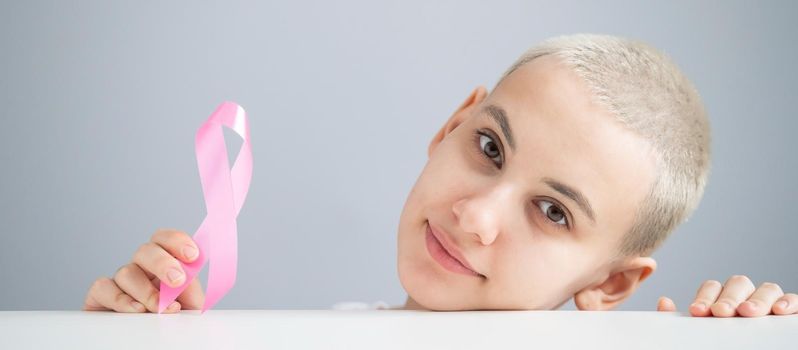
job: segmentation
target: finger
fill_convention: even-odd
[[[121,290],[145,306],[148,311],[156,313],[158,312],[159,291],[138,265],[131,263],[120,268],[116,273],[114,277],[114,281]],[[173,310],[177,307],[170,304],[170,308],[167,308],[167,311]]]
[[[788,315],[798,313],[798,295],[791,293],[787,293],[778,299],[773,306],[773,313],[777,315]]]
[[[82,309],[85,311],[105,311],[112,310],[100,304],[95,298],[94,295],[99,292],[99,286],[100,280],[106,277],[101,277],[96,280],[93,283],[90,287],[88,292],[84,301],[84,305]]]
[[[179,261],[171,255],[160,246],[152,242],[147,242],[141,246],[133,256],[133,262],[144,270],[149,272],[172,287],[177,287],[182,285],[185,280],[185,274]]]
[[[657,307],[657,311],[670,312],[678,311],[676,309],[675,303],[669,298],[664,296],[663,296],[658,299]]]
[[[191,281],[185,290],[177,297],[177,301],[181,303],[183,309],[190,310],[194,310],[201,309],[204,302],[204,293],[201,286],[199,278],[198,277]]]
[[[155,286],[161,284],[154,284],[137,264],[128,264],[119,269],[114,276],[114,281],[121,290],[129,295],[135,300],[144,305],[145,311],[156,313],[158,312],[158,299],[161,295]],[[174,313],[180,311],[181,307],[180,302],[174,301],[164,310],[164,313]]]
[[[96,280],[91,287],[84,306],[84,310],[90,311],[95,310],[112,310],[118,312],[142,312],[146,311],[145,307],[140,303],[134,300],[117,286],[114,281],[107,277],[103,277]]]
[[[737,308],[737,313],[742,316],[747,317],[754,317],[763,316],[769,314],[777,299],[785,295],[779,285],[773,283],[765,282],[749,297],[747,301],[742,302]]]
[[[723,289],[717,301],[710,307],[714,316],[719,317],[732,317],[736,315],[736,310],[740,303],[741,303],[749,298],[755,290],[755,287],[748,277],[741,275],[737,275],[730,277],[724,285]]]
[[[170,229],[160,229],[155,232],[151,238],[151,241],[159,245],[173,256],[187,263],[195,260],[198,256],[199,251],[197,246],[193,240],[189,235],[182,231]]]
[[[181,309],[181,305],[179,302],[175,301],[174,300],[164,311],[164,313],[178,313]]]
[[[170,304],[164,311],[164,313],[177,312],[181,310],[182,306],[179,300]],[[160,279],[156,277],[153,277],[150,281],[156,288],[160,288]]]
[[[710,306],[716,301],[722,290],[722,285],[717,280],[707,280],[702,284],[697,293],[693,303],[689,307],[689,311],[692,316],[698,316],[702,317],[711,315]]]

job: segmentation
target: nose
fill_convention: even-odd
[[[502,229],[503,223],[508,215],[512,215],[511,200],[512,190],[506,186],[496,186],[485,193],[461,199],[453,204],[452,210],[460,225],[460,227],[468,233],[472,233],[476,235],[478,240],[484,245],[491,245]]]

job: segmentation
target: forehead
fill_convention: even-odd
[[[515,173],[534,182],[542,178],[554,178],[582,192],[594,208],[597,223],[604,228],[616,229],[623,231],[632,224],[632,215],[647,192],[654,178],[654,160],[649,145],[636,135],[621,127],[612,114],[595,102],[586,84],[570,69],[551,56],[542,56],[520,67],[502,81],[480,107],[494,105],[504,109],[514,134],[517,151],[506,156],[507,171]],[[569,206],[576,212],[575,206]]]

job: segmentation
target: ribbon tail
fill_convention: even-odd
[[[213,307],[235,284],[237,267],[237,255],[236,248],[237,240],[235,236],[231,236],[225,244],[215,247],[213,251],[214,255],[210,262],[208,278],[208,283],[207,292],[202,310],[202,312]]]
[[[232,200],[232,187],[230,182],[227,182],[226,192],[229,206],[219,207],[214,216],[209,218],[211,227],[215,228],[214,233],[209,239],[213,247],[211,252],[207,291],[203,307],[203,312],[208,309],[212,308],[234,285],[236,279],[237,265],[237,226],[235,209]],[[216,199],[222,201],[220,197]]]

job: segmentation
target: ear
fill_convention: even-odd
[[[457,109],[449,119],[433,138],[428,148],[428,156],[431,156],[432,153],[437,146],[445,137],[448,134],[464,121],[467,119],[474,107],[483,101],[487,95],[486,88],[478,85]]]
[[[586,288],[578,292],[574,296],[574,302],[579,310],[592,310],[596,311],[613,309],[633,294],[634,291],[639,287],[640,283],[653,273],[656,269],[657,265],[655,260],[650,257],[643,257],[637,256],[625,260],[619,266],[615,267],[605,279]]]

